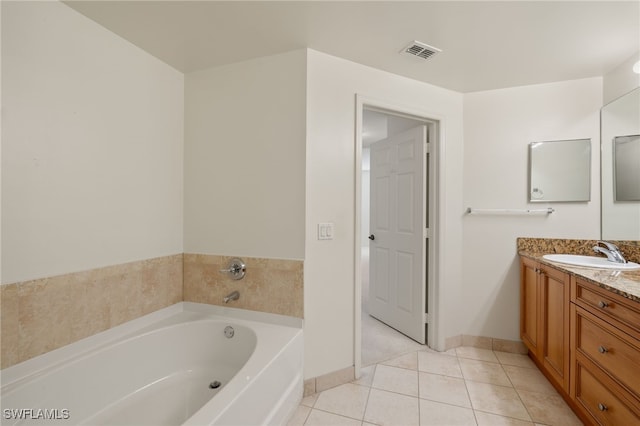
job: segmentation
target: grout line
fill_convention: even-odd
[[[533,417],[527,406],[522,399],[511,378],[504,369],[504,367],[500,364],[506,376],[511,384],[511,386],[515,392],[518,398],[528,415],[532,423],[535,423],[533,419]]]
[[[376,390],[394,394],[407,397],[420,399],[419,396],[419,383],[418,386],[418,396],[404,393],[392,390],[371,386],[370,389],[374,389]]]
[[[382,364],[382,365],[391,366],[386,364],[385,363],[395,359],[398,358],[414,353],[416,354],[416,366],[417,364],[417,353],[423,351],[427,351],[423,349],[412,349],[407,351],[398,353],[397,355],[394,355],[389,358],[374,362],[367,366]],[[403,368],[411,370],[410,368],[401,367],[397,366],[393,366],[391,367]],[[425,348],[430,349],[429,347],[425,345]]]
[[[363,422],[363,419],[360,419],[342,414],[340,414],[322,409],[317,408],[313,408],[308,415],[309,417],[312,411],[314,410],[341,417],[346,419],[358,421]],[[308,419],[308,417],[305,420],[305,424]]]
[[[372,373],[371,386],[368,386],[369,390],[367,394],[366,403],[365,401],[363,413],[361,421],[361,424],[364,423],[367,410],[368,406],[374,378],[375,377],[375,373],[377,369],[377,363],[374,368]]]
[[[467,380],[463,378],[464,386],[465,384],[465,389],[467,393],[467,396],[469,400],[471,407],[472,410],[474,414],[474,418],[476,422],[476,425],[478,422],[475,413],[475,408],[469,392],[467,384]]]
[[[315,405],[318,399],[319,393],[315,393],[313,394],[306,396],[308,397],[303,397],[303,399],[309,398],[313,396],[315,396],[315,397],[311,406],[306,405],[308,406],[305,407],[314,408]],[[300,405],[302,405],[301,403]]]
[[[306,424],[313,410],[313,407],[310,407],[310,409],[306,416],[305,417],[302,423],[303,426]],[[315,402],[314,403],[315,405]]]
[[[532,420],[524,420],[520,418],[510,416],[487,411],[478,409],[474,409],[474,413],[475,411],[495,416],[501,417],[503,418],[516,420],[522,422],[528,422],[534,424],[542,425],[546,425],[546,424],[538,422],[536,422]]]
[[[512,380],[506,372],[503,364],[499,361],[502,370],[509,380],[510,386],[506,385],[499,385],[491,383],[479,382],[462,377],[456,377],[432,372],[420,371],[419,367],[415,370],[397,366],[390,366],[380,363],[372,364],[371,379],[369,385],[350,382],[352,384],[363,387],[368,388],[367,394],[364,406],[364,410],[360,419],[317,408],[314,408],[322,392],[318,393],[311,407],[306,417],[303,424],[306,424],[313,410],[317,410],[344,418],[359,421],[362,423],[366,422],[365,418],[369,404],[372,391],[374,389],[378,391],[416,399],[418,403],[418,423],[419,425],[423,417],[427,420],[426,413],[422,413],[420,409],[420,400],[429,401],[439,404],[443,404],[451,407],[472,409],[475,422],[478,423],[477,412],[485,413],[491,415],[509,419],[534,423],[535,422],[528,408],[524,403],[518,390],[514,385]],[[519,418],[475,408],[469,392],[468,385],[469,382],[514,389],[519,400],[529,417],[529,421]],[[427,398],[420,398],[420,373],[452,378],[463,380],[470,407],[465,407],[447,402],[437,401]],[[418,380],[417,384],[418,390],[417,396],[375,387],[373,385],[378,365],[385,365],[385,367],[398,368],[408,371],[415,371],[418,375]],[[458,365],[460,368],[460,357],[454,354]],[[417,357],[420,350],[412,351]],[[475,360],[473,361],[488,362],[490,361]],[[522,369],[527,367],[514,366]]]

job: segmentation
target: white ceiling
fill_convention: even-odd
[[[188,72],[306,47],[363,64],[460,92],[468,92],[556,81],[602,76],[640,50],[640,1],[507,1],[489,2],[477,0],[464,2],[452,1],[437,2],[433,1],[280,1],[68,1],[68,5],[181,71]],[[397,53],[413,40],[418,40],[444,50],[427,61]]]

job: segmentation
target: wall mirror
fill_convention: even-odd
[[[633,135],[629,136],[617,136],[613,140],[614,198],[616,202],[625,201],[640,201],[640,135]]]
[[[628,241],[626,240],[640,241],[640,235],[640,169],[640,128],[640,87],[604,106],[601,111],[601,238],[607,240]]]
[[[591,139],[577,139],[575,140],[566,140],[533,142],[529,144],[529,202],[583,202],[590,201],[591,161]]]

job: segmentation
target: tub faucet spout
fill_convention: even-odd
[[[235,291],[223,298],[223,300],[225,304],[229,302],[230,301],[234,301],[239,299],[240,295],[238,291]]]

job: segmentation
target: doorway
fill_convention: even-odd
[[[436,186],[435,177],[435,148],[438,132],[438,122],[430,119],[420,113],[363,101],[359,97],[358,108],[357,157],[359,161],[357,169],[360,175],[356,180],[356,221],[359,225],[357,230],[356,253],[356,306],[356,375],[361,366],[367,366],[424,347],[433,337],[433,303],[429,303],[429,295],[433,293],[434,261],[433,257],[435,243],[431,229],[435,222],[434,214],[430,212],[434,206]],[[423,149],[424,161],[413,162],[419,175],[425,178],[419,190],[422,194],[415,215],[408,212],[404,218],[419,216],[422,220],[414,227],[419,233],[413,241],[420,245],[415,257],[407,256],[406,247],[394,255],[385,246],[385,233],[371,224],[370,219],[372,213],[377,224],[374,212],[382,206],[394,204],[390,212],[403,210],[408,188],[413,188],[414,184],[402,186],[402,180],[407,181],[406,176],[398,178],[399,186],[391,186],[401,195],[395,196],[388,188],[376,191],[376,182],[383,181],[379,178],[371,180],[371,151],[381,151],[395,143],[405,144],[397,153]],[[399,281],[410,281],[409,275],[417,277],[422,289],[406,291],[401,288],[376,284],[376,278],[380,273],[383,277],[394,276]],[[406,149],[408,139],[417,137],[424,134],[424,146],[415,143],[410,150]],[[373,185],[375,193],[373,198],[379,198],[372,207],[370,193]],[[377,239],[372,231],[375,227],[382,235]],[[388,314],[387,304],[396,310]],[[393,195],[387,199],[375,194]],[[388,262],[388,258],[397,258],[398,262]],[[401,321],[396,321],[395,317],[407,317]],[[379,153],[375,163],[380,164]],[[385,281],[378,276],[378,282]],[[392,174],[396,174],[394,165]],[[410,268],[414,273],[407,273]]]

